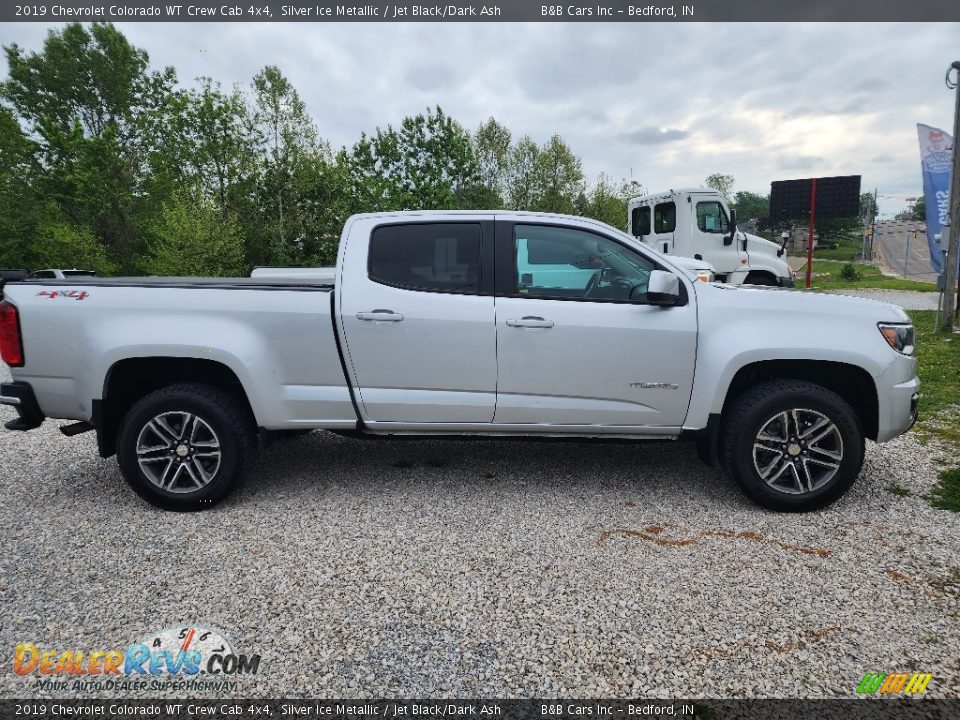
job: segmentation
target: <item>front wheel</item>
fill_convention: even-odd
[[[849,489],[860,472],[864,456],[864,435],[856,414],[848,403],[830,390],[809,382],[793,380],[775,380],[761,384],[738,398],[725,416],[720,447],[725,469],[739,484],[746,494],[761,506],[779,511],[804,512],[825,507],[839,498]]]
[[[144,397],[129,410],[121,424],[117,447],[118,461],[124,478],[139,495],[152,504],[167,510],[186,511],[206,509],[225,498],[238,482],[246,466],[253,461],[257,441],[255,424],[248,410],[230,394],[218,388],[199,384],[178,384],[161,389]]]

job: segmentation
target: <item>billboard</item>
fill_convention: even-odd
[[[857,175],[816,178],[816,218],[857,217],[860,213],[860,198],[861,176]],[[771,183],[770,207],[770,224],[776,224],[793,220],[808,220],[811,203],[811,187],[813,178],[792,180],[776,181]]]

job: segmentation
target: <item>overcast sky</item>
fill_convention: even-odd
[[[951,61],[960,58],[960,24],[647,24],[626,22],[605,24],[396,24],[380,23],[308,24],[118,23],[130,40],[148,52],[153,66],[173,65],[183,85],[204,74],[226,85],[245,84],[264,64],[277,64],[303,97],[322,135],[336,147],[352,144],[362,130],[369,132],[437,104],[471,130],[492,114],[518,137],[527,133],[540,143],[557,131],[581,157],[588,180],[603,170],[615,178],[632,177],[653,190],[702,184],[708,173],[721,172],[735,176],[737,189],[768,193],[771,180],[847,174],[862,174],[864,191],[878,186],[882,212],[895,212],[922,189],[916,122],[953,130],[953,94],[944,86],[944,74]],[[50,25],[7,23],[0,26],[0,41],[38,50]]]

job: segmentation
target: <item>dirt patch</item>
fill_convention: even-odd
[[[609,538],[615,536],[636,537],[657,546],[676,547],[684,547],[698,544],[702,540],[708,538],[719,538],[729,540],[742,540],[773,545],[785,550],[825,558],[832,554],[830,550],[822,547],[811,547],[795,545],[768,538],[756,532],[750,531],[734,531],[722,529],[701,531],[693,537],[675,539],[659,537],[667,526],[654,524],[646,527],[642,530],[620,528],[601,532],[597,539],[597,546],[601,545]]]

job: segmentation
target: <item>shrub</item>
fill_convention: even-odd
[[[845,263],[842,267],[840,273],[841,279],[848,281],[859,281],[862,277],[862,273],[853,263]]]

